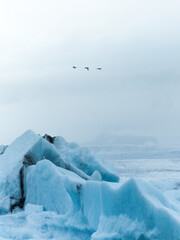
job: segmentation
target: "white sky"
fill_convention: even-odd
[[[123,134],[130,134],[160,136],[179,136],[180,130],[180,72],[179,68],[180,60],[180,13],[180,0],[94,0],[33,0],[29,1],[21,0],[1,0],[0,5],[0,143],[8,143],[29,128],[41,134],[48,133],[55,135],[61,135],[69,140],[80,141],[86,141],[107,130],[117,131]],[[87,72],[83,68],[88,65],[91,71]],[[73,65],[79,66],[76,70],[71,69]],[[102,71],[95,70],[98,66],[102,67]]]

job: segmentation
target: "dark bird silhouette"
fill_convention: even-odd
[[[74,66],[73,65],[73,69],[76,69],[78,67]]]
[[[85,68],[88,72],[89,71],[89,67],[85,67],[84,70]]]
[[[97,70],[102,70],[102,68],[98,67]]]

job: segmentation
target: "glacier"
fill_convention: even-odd
[[[110,165],[103,161],[89,149],[85,147],[81,147],[74,143],[68,143],[61,137],[40,136],[32,131],[28,130],[11,144],[3,147],[0,156],[0,239],[65,239],[120,240],[180,240],[180,205],[175,199],[164,193],[157,187],[151,183],[137,178],[131,178],[126,181],[121,182],[117,172]]]

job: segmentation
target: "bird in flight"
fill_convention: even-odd
[[[73,65],[73,69],[76,69],[78,67],[74,66]]]
[[[98,67],[97,70],[102,70],[102,68]]]
[[[88,72],[89,71],[89,67],[85,67],[84,70],[85,68]]]

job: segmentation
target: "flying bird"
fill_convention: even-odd
[[[74,66],[73,65],[73,69],[76,69],[78,67]]]
[[[85,68],[88,72],[89,71],[89,67],[85,67],[84,70]]]
[[[97,70],[102,70],[102,68],[98,67]]]

